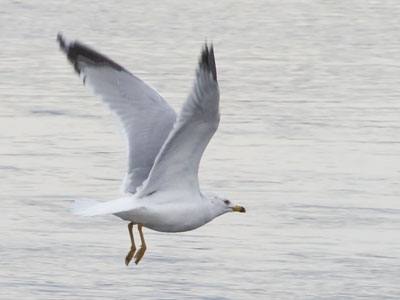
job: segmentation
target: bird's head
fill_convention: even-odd
[[[235,204],[230,200],[225,197],[222,197],[218,195],[211,193],[210,193],[203,194],[211,204],[212,208],[213,207],[222,214],[226,213],[227,212],[238,212],[245,213],[246,211],[244,207]]]

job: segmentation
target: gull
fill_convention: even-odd
[[[142,231],[143,227],[160,232],[183,232],[193,230],[228,212],[245,212],[245,208],[234,204],[228,199],[209,192],[200,191],[198,173],[200,160],[210,140],[218,128],[220,118],[219,107],[219,91],[213,46],[205,44],[202,50],[193,86],[179,114],[177,114],[158,92],[111,59],[78,41],[69,41],[59,33],[57,37],[60,47],[84,82],[109,108],[117,116],[128,145],[128,165],[126,174],[121,187],[122,197],[106,202],[99,202],[87,199],[75,201],[72,211],[75,215],[90,216],[113,214],[129,222],[128,229],[131,243],[131,247],[125,259],[126,266],[134,256],[136,265],[141,260],[147,248]],[[132,230],[137,224],[142,246],[137,251]]]

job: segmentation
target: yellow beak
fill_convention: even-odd
[[[233,210],[234,211],[238,212],[245,213],[246,211],[244,207],[240,206],[239,207],[238,205],[234,207]]]

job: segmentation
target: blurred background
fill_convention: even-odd
[[[400,2],[394,0],[382,1],[297,1],[181,1],[14,1],[0,0],[0,211],[0,299],[280,299],[399,299],[400,249],[400,101]],[[191,87],[200,50],[205,41],[214,42],[221,96],[221,123],[202,160],[200,175],[202,189],[219,193],[246,207],[248,214],[228,214],[193,232],[168,234],[145,230],[148,249],[140,265],[125,267],[124,258],[130,247],[127,224],[112,216],[82,218],[71,215],[69,209],[73,201],[84,196],[100,200],[117,198],[126,165],[125,145],[114,118],[102,104],[85,89],[57,45],[55,36],[60,30],[68,39],[78,39],[110,57],[155,88],[178,112]]]

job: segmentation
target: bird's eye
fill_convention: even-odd
[[[231,204],[230,203],[230,201],[228,200],[224,200],[224,203],[227,205]]]

